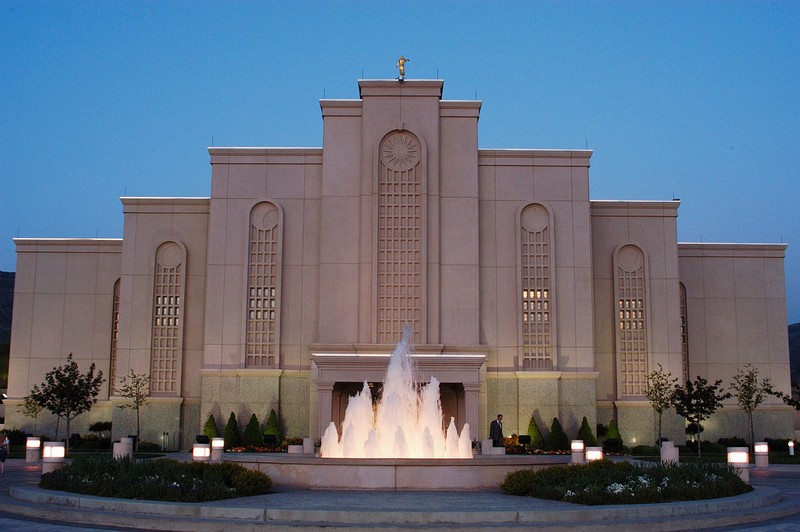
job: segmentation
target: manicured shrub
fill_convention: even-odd
[[[660,456],[660,451],[659,447],[654,446],[642,445],[633,447],[630,451],[631,455],[636,456]]]
[[[550,433],[548,437],[548,449],[555,451],[570,450],[570,441],[568,436],[563,430],[558,418],[553,418],[553,420],[550,429]]]
[[[708,441],[700,441],[700,449],[701,453],[721,454],[726,452],[726,446],[725,446]],[[686,446],[692,453],[697,453],[697,441],[686,441]],[[747,447],[747,443],[742,446]]]
[[[168,459],[146,460],[134,460],[127,458],[116,460],[107,455],[89,455],[77,457],[63,467],[42,476],[39,487],[98,496],[122,498],[184,502],[201,502],[264,494],[270,491],[273,481],[261,472],[249,470],[240,465],[231,463],[211,464],[199,462],[180,462]]]
[[[223,432],[224,443],[225,449],[231,449],[240,445],[241,443],[241,435],[238,423],[235,415],[232,411]]]
[[[545,449],[546,445],[545,440],[535,420],[534,416],[531,416],[527,433],[531,438],[530,446],[537,449]]]
[[[268,419],[263,432],[264,436],[274,436],[276,442],[280,442],[282,438],[277,416],[275,409],[271,409]]]
[[[140,441],[137,447],[137,452],[151,452],[160,451],[161,449],[160,445],[152,442],[144,441]]]
[[[590,426],[586,417],[584,416],[580,427],[577,435],[577,439],[582,440],[586,446],[597,446],[597,441],[591,430]]]
[[[207,420],[203,428],[203,434],[207,436],[211,440],[214,438],[219,436],[217,424],[212,413]]]
[[[261,446],[262,442],[261,428],[255,413],[253,413],[245,429],[242,440],[242,444],[246,447],[257,447]]]
[[[555,466],[537,470],[521,470],[507,474],[500,486],[506,493],[587,505],[610,504],[635,504],[706,499],[738,495],[752,490],[728,464],[708,463],[635,465],[628,462],[613,462],[605,460],[581,465]]]
[[[770,451],[773,452],[788,452],[789,448],[788,443],[793,440],[785,439],[779,439],[765,438],[765,442],[767,443]]]
[[[728,447],[747,447],[748,445],[746,441],[743,438],[734,436],[736,437],[724,438],[719,438],[717,443],[722,446],[727,448]]]
[[[617,425],[616,419],[612,419],[608,426],[603,444],[604,452],[615,453],[619,453],[624,451],[624,447],[622,437]]]

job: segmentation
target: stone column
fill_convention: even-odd
[[[470,425],[471,439],[477,439],[480,437],[479,416],[479,401],[480,383],[474,383],[472,384],[464,384],[466,418],[466,422]]]
[[[321,438],[331,421],[332,403],[332,396],[333,388],[335,383],[331,381],[317,381],[316,383],[318,394],[318,403],[319,407],[318,414],[319,425],[317,437]]]

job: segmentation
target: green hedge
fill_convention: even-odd
[[[201,502],[265,494],[271,490],[272,484],[270,477],[260,472],[250,470],[240,465],[231,463],[211,464],[199,462],[181,462],[169,459],[144,460],[116,459],[106,455],[78,456],[63,467],[42,476],[39,486],[43,488],[106,497],[182,502]]]

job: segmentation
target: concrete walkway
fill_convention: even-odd
[[[367,529],[481,529],[500,526],[555,530],[618,530],[622,527],[645,527],[649,530],[673,530],[750,527],[769,526],[782,522],[785,530],[800,529],[800,466],[773,465],[769,469],[749,471],[754,492],[733,498],[677,503],[591,507],[505,495],[499,490],[488,492],[407,492],[357,491],[279,491],[268,495],[199,504],[182,504],[110,499],[43,490],[36,487],[41,468],[28,466],[21,460],[7,460],[0,491],[0,512],[24,522],[28,519],[44,519],[49,522],[115,529],[249,531],[298,527],[309,529],[336,527]]]

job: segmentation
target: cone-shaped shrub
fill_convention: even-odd
[[[549,438],[548,436],[549,449],[554,451],[561,450],[570,450],[570,443],[569,438],[563,430],[558,418],[553,418],[550,431]]]
[[[622,439],[616,420],[617,419],[612,419],[609,424],[606,433],[605,437],[608,439]]]
[[[253,412],[244,432],[242,442],[245,447],[259,447],[262,443],[262,439],[260,426],[256,414]]]
[[[546,446],[544,438],[535,420],[533,415],[530,420],[528,430],[528,434],[531,438],[531,446],[536,449],[545,449]]]
[[[623,452],[624,448],[622,437],[615,419],[612,419],[609,424],[603,444],[604,452],[613,453]]]
[[[224,443],[226,450],[241,445],[241,436],[239,426],[235,415],[232,411],[223,432]]]
[[[275,436],[276,441],[280,442],[281,438],[277,415],[274,409],[272,409],[269,416],[263,432],[264,436],[270,435]]]
[[[207,420],[203,428],[203,434],[207,436],[211,440],[219,435],[217,426],[215,418],[212,413]]]
[[[577,435],[577,439],[583,440],[585,446],[597,446],[597,441],[591,430],[590,426],[586,417],[584,416],[580,427]]]

